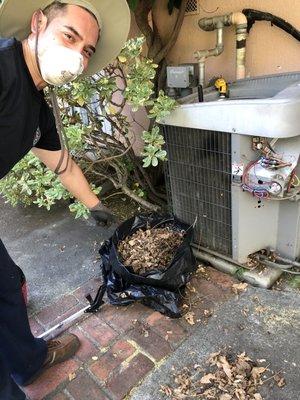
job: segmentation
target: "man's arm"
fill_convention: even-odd
[[[88,208],[91,209],[99,204],[99,200],[97,197],[92,191],[88,183],[79,166],[69,157],[69,161],[67,170],[63,174],[59,175],[60,180],[63,185],[68,191]],[[45,164],[50,170],[54,171],[57,166],[61,156],[61,150],[57,151],[51,151],[38,148],[33,148],[32,150],[35,155],[39,158],[41,162]],[[67,152],[65,149],[64,155],[64,159],[60,169],[63,170],[66,168],[67,162]]]

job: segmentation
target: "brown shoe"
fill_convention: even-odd
[[[35,380],[45,371],[53,366],[57,364],[65,361],[70,358],[76,353],[80,346],[80,342],[77,336],[73,334],[68,334],[59,338],[47,341],[48,353],[45,361],[42,367],[30,380],[26,382],[23,386],[27,386],[31,384]]]

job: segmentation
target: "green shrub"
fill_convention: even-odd
[[[158,193],[151,180],[147,167],[155,166],[166,160],[166,152],[163,148],[164,140],[156,123],[176,107],[176,102],[160,91],[156,98],[153,81],[155,76],[157,65],[142,55],[145,39],[140,37],[128,40],[118,58],[100,73],[90,78],[79,79],[58,89],[57,92],[72,156],[81,167],[98,194],[103,180],[110,180],[116,190],[121,191],[146,208],[156,211],[163,201],[164,194]],[[0,194],[13,205],[21,204],[26,205],[34,204],[49,209],[59,200],[68,200],[71,196],[62,186],[57,176],[45,168],[32,154],[28,154],[0,183]],[[133,122],[139,124],[131,113],[128,117],[128,103],[133,111],[145,106],[152,123],[148,131],[145,129],[143,135],[145,146],[141,157],[134,153],[133,144],[136,140]],[[75,202],[69,208],[79,217],[88,215],[88,210],[81,204]],[[79,123],[72,125],[76,121],[80,121],[78,110],[86,115],[86,124]]]
[[[0,192],[6,201],[15,206],[19,204],[26,206],[35,204],[39,207],[43,207],[48,210],[60,200],[64,200],[69,201],[72,197],[70,193],[63,187],[57,175],[48,169],[40,162],[38,158],[31,153],[29,153],[20,161],[4,179],[0,180]],[[69,140],[71,152],[75,154],[84,148],[84,129],[79,125],[75,125],[66,129],[66,133]],[[76,218],[82,217],[87,218],[89,214],[89,210],[82,204],[76,201],[69,206],[71,212],[73,212]],[[94,192],[98,194],[102,188],[93,188]]]

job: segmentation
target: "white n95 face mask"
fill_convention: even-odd
[[[60,86],[70,82],[74,80],[82,73],[84,69],[83,60],[83,56],[79,53],[67,47],[58,44],[54,44],[50,46],[47,46],[43,49],[39,49],[38,56],[41,74],[44,81],[52,85],[56,86]]]

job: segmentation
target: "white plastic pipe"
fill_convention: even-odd
[[[245,67],[246,59],[246,50],[247,28],[247,18],[243,13],[239,12],[235,12],[230,15],[230,20],[232,25],[236,26],[236,80],[244,79],[246,75]]]

